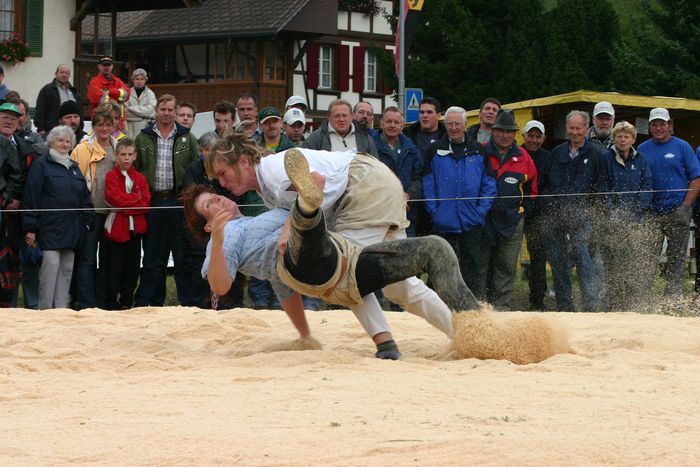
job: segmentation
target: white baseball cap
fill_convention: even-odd
[[[593,115],[594,117],[602,113],[610,115],[614,117],[615,113],[614,109],[611,103],[603,101],[596,104],[593,111]]]
[[[526,124],[524,128],[524,133],[526,133],[533,129],[538,129],[543,133],[541,134],[545,134],[545,126],[540,121],[536,120],[531,120],[526,123]]]
[[[650,111],[649,120],[649,122],[658,119],[668,122],[670,120],[671,120],[668,110],[664,108],[655,108]]]
[[[290,125],[291,125],[297,122],[306,123],[305,116],[303,111],[297,108],[290,108],[284,115],[284,123]]]
[[[303,96],[293,95],[286,101],[285,108],[288,108],[294,105],[302,104],[306,109],[308,106],[306,101]]]

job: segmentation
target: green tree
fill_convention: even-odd
[[[647,1],[642,2],[642,11],[646,12],[646,16],[632,31],[633,36],[620,41],[614,49],[614,70],[613,77],[616,89],[620,91],[649,95],[662,95],[695,98],[700,98],[700,59],[698,55],[700,48],[700,3],[695,0],[667,0],[652,4]]]
[[[547,79],[543,86],[549,94],[557,94],[583,88],[599,90],[610,90],[612,83],[613,62],[611,50],[620,37],[618,15],[608,0],[591,0],[584,2],[577,0],[559,0],[556,6],[544,14],[545,28],[545,66],[547,73]]]
[[[477,107],[485,97],[493,96],[507,102],[540,96],[543,76],[542,57],[542,0],[432,0],[425,3],[407,63],[406,86],[423,87],[425,95],[437,97],[444,107],[458,105],[468,108]]]

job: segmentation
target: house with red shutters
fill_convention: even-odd
[[[387,105],[393,105],[393,52],[395,39],[386,16],[397,14],[398,2],[386,0],[260,0],[253,2],[241,0],[200,0],[185,8],[161,9],[145,11],[120,11],[107,14],[84,16],[78,30],[76,61],[87,63],[86,70],[92,70],[94,58],[82,52],[99,47],[98,35],[107,40],[113,31],[113,54],[120,68],[117,72],[125,80],[134,68],[144,68],[150,73],[149,86],[156,94],[171,93],[196,105],[199,111],[209,111],[217,101],[224,99],[234,101],[242,92],[251,92],[258,96],[261,106],[275,106],[281,109],[290,95],[302,95],[309,104],[307,119],[319,121],[324,118],[330,101],[342,97],[354,104],[361,100],[370,101],[378,115]],[[77,79],[78,87],[88,84]]]

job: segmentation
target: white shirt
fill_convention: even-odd
[[[343,151],[352,150],[357,152],[357,146],[355,134],[355,126],[352,122],[349,133],[343,137],[329,124],[328,128],[329,132],[329,137],[332,151]]]
[[[297,148],[302,152],[308,161],[311,172],[317,172],[325,177],[324,196],[322,207],[327,212],[344,193],[348,183],[348,170],[350,163],[356,155],[355,151],[335,152]],[[284,167],[284,151],[262,157],[260,164],[255,167],[260,189],[260,194],[268,208],[280,207],[289,210],[296,197],[296,192],[290,190],[291,184]]]

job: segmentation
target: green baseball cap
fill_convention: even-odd
[[[23,115],[15,104],[8,102],[6,102],[1,105],[0,106],[0,112],[11,112],[15,114],[19,117]]]
[[[281,120],[282,116],[279,110],[275,107],[266,107],[261,110],[258,115],[258,121],[261,123],[271,118],[275,118]]]

